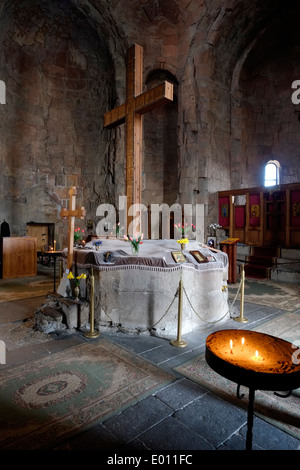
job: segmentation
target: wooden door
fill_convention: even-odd
[[[48,225],[36,224],[28,224],[27,227],[27,236],[32,237],[37,239],[37,250],[40,251],[47,250],[48,248],[49,243],[48,230]]]

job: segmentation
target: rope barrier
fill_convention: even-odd
[[[182,306],[183,296],[183,292],[189,304],[192,311],[203,323],[210,324],[216,324],[223,320],[230,312],[234,304],[241,289],[243,289],[244,278],[243,271],[242,274],[242,279],[239,285],[237,292],[233,301],[229,308],[223,316],[217,320],[211,322],[204,319],[199,314],[194,308],[183,284],[182,278],[180,278],[179,287],[177,288],[173,298],[170,303],[163,315],[149,328],[140,329],[139,332],[148,331],[155,328],[168,314],[176,298],[178,297],[178,317],[177,336],[177,340],[171,340],[170,343],[175,346],[183,347],[188,344],[181,339]],[[114,322],[108,313],[104,312],[109,319],[111,323],[111,325],[119,328],[122,326],[119,324]],[[249,321],[241,316],[244,320],[239,320],[235,317],[230,317],[238,321],[242,321],[246,322]],[[243,295],[241,301],[241,307],[243,304]]]

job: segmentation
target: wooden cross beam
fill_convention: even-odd
[[[69,209],[64,209],[66,208],[61,209],[60,217],[65,218],[69,217],[69,229],[68,248],[67,269],[72,270],[73,260],[74,232],[75,218],[79,218],[84,219],[86,214],[86,210],[82,207],[76,210],[76,200],[77,190],[75,186],[74,186],[69,189],[70,200]]]
[[[126,102],[120,106],[105,114],[103,118],[103,124],[105,128],[116,126],[125,122],[126,127],[125,131],[126,135],[126,185],[127,207],[129,208],[133,204],[141,203],[142,147],[143,132],[142,131],[142,115],[164,104],[173,100],[173,84],[166,81],[150,90],[142,93],[143,83],[143,48],[139,45],[135,44],[129,49],[127,59],[126,86]],[[128,228],[130,219],[127,215],[127,226]]]

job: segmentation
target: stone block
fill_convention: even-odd
[[[89,305],[85,302],[79,301],[79,302],[69,299],[65,299],[60,301],[61,307],[65,315],[67,327],[69,329],[78,329],[87,324],[89,320]]]
[[[35,325],[38,330],[48,334],[66,329],[66,325],[63,322],[63,315],[61,311],[54,307],[50,305],[45,305],[40,308],[35,314]]]

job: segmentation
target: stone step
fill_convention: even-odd
[[[240,267],[243,263],[245,266],[245,276],[255,278],[269,278],[281,282],[296,283],[300,283],[300,250],[283,248],[272,248],[267,250],[263,247],[255,247],[239,244],[237,246],[237,262],[240,273],[241,271]],[[272,256],[265,256],[268,254],[273,256],[276,249],[278,257]],[[254,252],[259,253],[261,256],[254,256]],[[253,265],[246,263],[252,261]]]
[[[251,247],[251,255],[255,256],[270,257],[277,257],[279,253],[279,249],[276,247],[258,247],[255,246]]]
[[[250,255],[246,257],[246,262],[253,265],[258,265],[271,267],[272,266],[276,266],[277,257],[262,256]]]
[[[263,265],[256,265],[246,264],[244,268],[245,270],[245,276],[247,277],[251,277],[261,279],[269,279],[270,277],[270,267],[267,267]]]
[[[270,279],[282,282],[289,283],[300,284],[300,272],[295,271],[286,269],[274,268],[273,267],[270,271]]]

